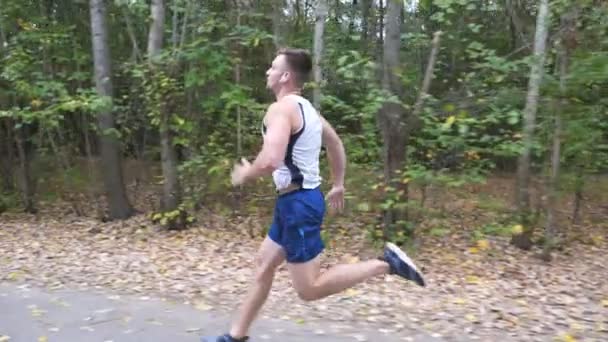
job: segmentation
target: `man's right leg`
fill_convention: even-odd
[[[238,315],[230,330],[230,335],[235,338],[239,339],[247,335],[250,326],[266,300],[270,291],[276,270],[285,260],[285,252],[281,246],[268,237],[266,237],[261,246],[256,259],[256,267],[254,280],[246,297],[239,310]]]

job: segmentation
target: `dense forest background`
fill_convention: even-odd
[[[606,255],[608,234],[608,1],[594,0],[0,0],[0,300],[9,320],[0,320],[0,341],[41,333],[38,341],[69,336],[71,327],[85,340],[102,335],[107,322],[101,312],[120,315],[132,302],[110,300],[121,310],[109,312],[88,304],[85,293],[135,294],[135,305],[148,305],[154,297],[184,303],[204,312],[189,334],[211,333],[204,315],[221,317],[233,311],[255,277],[254,259],[271,221],[275,194],[270,178],[237,188],[230,185],[230,170],[241,157],[253,159],[261,146],[261,118],[274,97],[265,87],[265,73],[278,49],[285,46],[308,49],[314,58],[313,76],[303,91],[340,134],[347,152],[345,213],[327,216],[322,232],[326,247],[321,266],[376,258],[386,240],[402,245],[424,274],[428,287],[422,288],[387,274],[315,303],[298,301],[284,266],[279,267],[254,340],[309,335],[311,341],[340,335],[363,342],[368,331],[399,340],[601,341],[608,340],[608,292]],[[158,339],[160,332],[186,334],[175,324],[180,312],[145,306],[145,320],[126,312],[116,318],[116,340],[142,328]],[[331,186],[331,174],[323,151],[323,191]],[[264,322],[275,318],[293,325],[277,325],[287,330],[264,330]],[[75,312],[74,320],[52,320],[68,310]],[[36,292],[51,292],[47,300],[35,299]]]
[[[252,159],[260,146],[260,120],[272,98],[265,86],[264,73],[278,48],[287,46],[309,49],[314,56],[314,75],[305,92],[344,139],[348,157],[347,181],[349,216],[359,218],[372,241],[393,240],[406,243],[420,236],[449,234],[450,228],[437,223],[455,199],[468,199],[487,212],[499,213],[486,222],[476,223],[482,233],[503,234],[518,246],[529,250],[534,242],[543,244],[545,257],[579,224],[606,221],[608,150],[608,3],[595,0],[538,0],[306,1],[90,0],[3,0],[0,12],[0,210],[24,210],[33,214],[46,206],[60,204],[75,214],[104,221],[128,218],[141,211],[152,221],[172,230],[203,222],[207,213],[265,214],[272,201],[272,187],[267,180],[245,188],[231,189],[228,176],[233,163],[243,155]]]

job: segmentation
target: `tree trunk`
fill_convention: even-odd
[[[540,0],[539,13],[538,13],[534,47],[534,59],[532,63],[525,108],[524,109],[523,146],[523,150],[518,162],[516,192],[516,196],[519,218],[524,226],[524,231],[520,234],[514,235],[512,239],[512,243],[520,248],[527,249],[531,247],[531,240],[533,231],[530,219],[530,195],[529,191],[530,179],[530,159],[533,142],[537,108],[539,99],[539,90],[544,70],[545,51],[549,11],[548,0]]]
[[[394,179],[397,171],[402,169],[406,164],[407,130],[405,126],[406,116],[405,110],[401,103],[386,101],[378,113],[378,124],[382,135],[383,141],[384,176],[385,184],[402,193],[400,201],[407,201],[407,185]],[[401,13],[404,3],[400,1],[389,1],[386,13],[386,35],[383,52],[383,79],[382,83],[383,87],[389,94],[401,99],[404,92],[402,84],[399,78],[400,73],[400,55]],[[389,235],[394,230],[395,224],[405,218],[404,212],[390,206],[384,211],[384,225]]]
[[[321,96],[322,70],[321,63],[324,50],[323,42],[324,44],[324,35],[325,21],[327,17],[328,9],[327,0],[317,0],[317,6],[315,10],[314,44],[313,63],[313,73],[315,86],[313,93],[313,104],[317,110],[321,110]]]
[[[517,5],[518,0],[505,0],[505,8],[509,17],[510,23],[510,27],[512,30],[512,35],[515,37],[516,47],[529,46],[528,32],[530,32],[526,24],[522,18],[520,14],[521,10],[519,8],[518,3]]]
[[[376,37],[376,60],[382,60],[382,53],[384,42],[384,15],[386,11],[386,7],[384,5],[384,0],[378,0],[378,11],[376,14],[376,21],[374,33],[374,37]],[[381,80],[383,76],[381,74],[380,78]]]
[[[276,49],[278,50],[284,43],[283,20],[282,21],[284,6],[284,0],[273,0],[272,18],[273,34],[273,41]]]
[[[19,158],[21,175],[20,183],[24,207],[24,211],[28,213],[35,214],[37,211],[34,199],[35,189],[34,182],[31,171],[32,149],[27,147],[26,145],[29,138],[28,129],[28,125],[25,124],[17,130],[15,137],[16,137],[17,149]]]
[[[122,6],[121,11],[123,15],[126,27],[127,33],[131,41],[132,47],[132,51],[131,58],[133,62],[137,62],[140,59],[141,55],[140,49],[137,40],[129,14],[127,9]]]
[[[160,104],[161,108],[160,115],[161,164],[163,175],[163,194],[161,200],[161,210],[164,212],[172,212],[178,209],[181,202],[181,189],[178,176],[177,163],[177,155],[173,143],[173,138],[170,126],[170,112],[164,104]],[[162,48],[165,11],[164,0],[153,0],[151,6],[151,11],[152,21],[149,33],[148,46],[148,56],[151,68],[155,68],[154,60],[160,53]],[[176,220],[168,220],[167,227],[173,229],[182,229],[185,223],[179,215]]]
[[[555,217],[560,167],[562,123],[562,109],[567,105],[566,94],[566,78],[568,73],[569,61],[571,53],[568,48],[569,44],[566,40],[571,36],[576,27],[576,12],[572,11],[563,15],[561,19],[561,25],[564,32],[562,35],[559,59],[559,80],[560,100],[555,113],[555,117],[552,149],[551,168],[551,173],[549,181],[549,188],[545,237],[545,244],[543,254],[545,260],[551,260],[550,254],[553,247],[556,236]]]
[[[361,8],[361,41],[362,51],[366,52],[369,47],[369,41],[370,33],[369,31],[370,15],[372,11],[374,1],[368,0],[361,0],[360,4]]]
[[[573,208],[572,221],[573,224],[577,224],[580,223],[580,211],[583,199],[583,191],[585,182],[584,177],[584,169],[582,165],[578,165],[576,169],[575,192]]]
[[[164,25],[165,9],[164,4],[164,0],[152,0],[151,7],[151,16],[152,20],[149,32],[148,41],[148,55],[150,59],[155,58],[161,52],[163,41]]]
[[[179,14],[177,10],[177,5],[174,0],[172,11],[172,23],[171,40],[173,52],[175,52],[177,49],[179,41]]]
[[[187,30],[188,24],[190,17],[190,13],[192,9],[192,1],[189,0],[186,4],[185,13],[182,22],[182,27],[180,36],[179,41],[179,50],[183,49],[184,43],[185,45]]]
[[[295,31],[298,32],[300,31],[301,19],[301,5],[300,0],[295,0],[294,6],[296,17],[295,27]]]
[[[2,177],[2,191],[6,192],[10,192],[14,191],[14,178],[13,167],[15,159],[14,150],[14,144],[12,120],[7,118],[0,121],[0,132],[4,132],[0,136],[3,136],[2,141],[0,141],[0,173]]]
[[[123,180],[119,143],[118,139],[115,133],[115,126],[112,111],[112,90],[110,59],[110,54],[107,37],[106,15],[105,2],[101,0],[90,0],[90,11],[96,87],[98,95],[107,101],[107,105],[97,114],[100,134],[101,156],[105,189],[109,204],[109,219],[126,219],[134,213],[127,197]]]

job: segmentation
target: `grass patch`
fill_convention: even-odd
[[[489,236],[510,237],[513,231],[513,225],[502,224],[498,223],[490,223],[476,229],[472,231],[471,236],[472,240],[476,241],[484,239]]]
[[[477,207],[482,210],[501,213],[508,212],[509,208],[508,204],[501,198],[497,198],[484,194],[479,194],[477,202]]]
[[[450,232],[450,230],[446,228],[438,227],[436,227],[429,230],[429,235],[430,235],[434,237],[442,237],[448,235]]]

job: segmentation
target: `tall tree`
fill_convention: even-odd
[[[159,55],[161,51],[163,45],[165,14],[165,9],[164,0],[152,0],[151,5],[151,16],[152,20],[150,24],[150,28],[148,38],[148,54],[151,59]]]
[[[32,173],[33,148],[31,131],[33,125],[26,124],[17,130],[15,136],[20,165],[20,187],[22,191],[22,195],[25,211],[28,213],[36,213],[37,211],[34,199],[36,182]]]
[[[0,130],[2,139],[0,141],[0,176],[2,177],[1,181],[2,185],[0,189],[5,192],[11,192],[14,190],[13,171],[14,158],[15,160],[13,144],[14,146],[13,131],[10,120],[7,118],[0,121]]]
[[[90,8],[91,28],[96,86],[97,92],[107,103],[98,114],[98,122],[99,128],[104,185],[108,200],[110,219],[125,219],[133,215],[133,209],[128,200],[123,180],[119,143],[116,133],[114,118],[112,112],[112,100],[113,92],[111,76],[110,52],[107,37],[106,14],[105,2],[101,0],[90,0]]]
[[[324,32],[326,17],[327,19],[328,7],[327,0],[317,0],[317,4],[315,10],[315,22],[313,48],[314,51],[313,56],[313,72],[315,85],[313,95],[313,103],[316,109],[320,111],[321,97],[322,69],[321,62],[323,58]]]
[[[177,210],[181,201],[181,189],[178,176],[176,151],[173,145],[173,138],[170,124],[171,112],[168,104],[160,104],[160,131],[161,153],[161,160],[163,176],[163,193],[161,201],[161,210],[165,212],[169,212]],[[163,38],[165,14],[165,5],[163,0],[153,0],[151,4],[151,11],[152,21],[150,27],[148,39],[148,56],[151,68],[156,69],[155,60],[161,52],[163,44]],[[180,228],[178,222],[170,222],[171,228]]]
[[[406,192],[406,185],[395,181],[396,172],[404,166],[407,146],[406,113],[402,104],[398,101],[386,101],[378,113],[378,122],[383,140],[384,179],[387,184],[393,184]],[[400,50],[400,41],[402,24],[401,15],[403,7],[403,1],[388,1],[386,12],[386,35],[383,48],[383,69],[382,88],[390,95],[402,100],[404,92],[403,85],[399,77],[401,73]],[[402,218],[402,212],[390,208],[384,212],[384,223],[386,230]]]
[[[561,20],[561,33],[558,58],[559,70],[559,98],[556,102],[554,114],[554,126],[551,159],[551,166],[548,185],[548,193],[547,214],[545,232],[545,245],[543,251],[543,255],[546,261],[551,260],[551,251],[553,247],[556,236],[556,208],[558,196],[558,189],[560,169],[561,151],[563,125],[562,124],[563,108],[567,105],[566,94],[566,79],[568,72],[568,68],[571,51],[569,49],[575,45],[570,40],[575,37],[576,21],[576,10],[574,9],[562,15]]]
[[[284,24],[282,19],[284,15],[283,12],[285,8],[285,0],[272,0],[272,19],[273,37],[273,41],[274,45],[277,50],[283,45],[285,41]]]
[[[519,217],[525,228],[522,233],[513,236],[512,243],[521,248],[527,249],[531,247],[531,238],[533,231],[529,221],[530,213],[530,158],[532,150],[534,138],[534,134],[539,97],[539,90],[544,72],[545,50],[547,37],[549,14],[549,7],[548,0],[540,0],[539,8],[537,19],[534,47],[534,58],[532,62],[528,86],[528,91],[524,110],[523,143],[523,150],[518,160],[516,192],[516,198]]]

